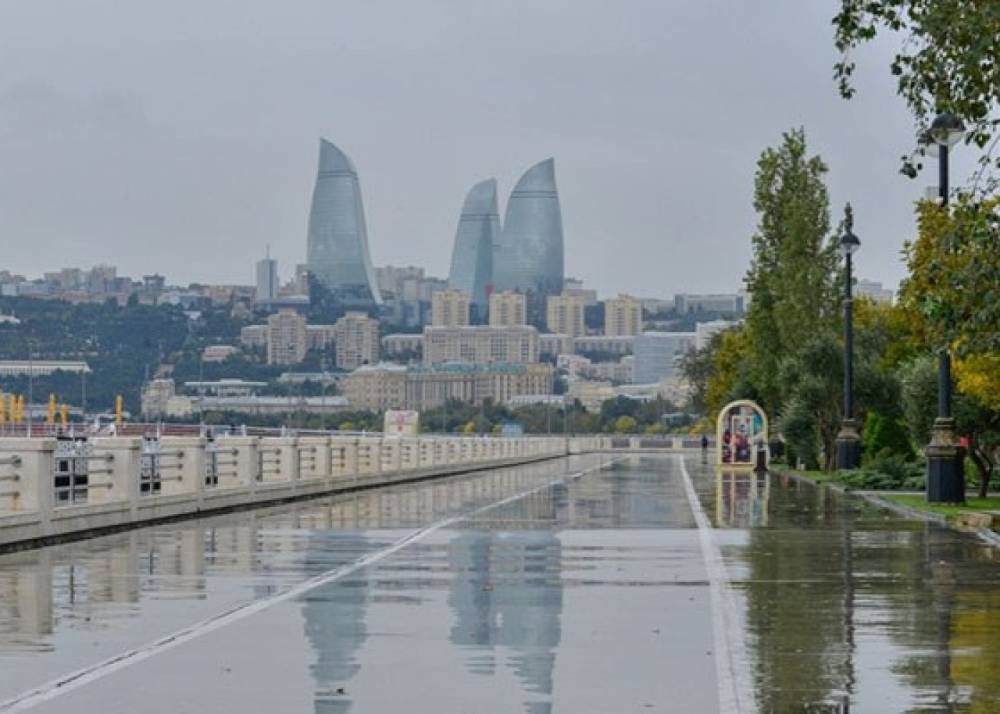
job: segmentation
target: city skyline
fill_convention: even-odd
[[[712,6],[668,7],[636,5],[613,11],[594,5],[510,8],[486,16],[447,13],[438,5],[419,13],[401,5],[397,13],[308,3],[300,15],[253,3],[244,8],[254,42],[246,47],[227,38],[228,13],[201,7],[199,27],[183,27],[188,49],[178,46],[175,31],[185,14],[183,5],[160,9],[152,23],[144,10],[98,2],[87,10],[23,7],[2,16],[0,39],[9,60],[0,83],[0,230],[11,245],[4,268],[38,274],[56,254],[65,265],[114,262],[130,275],[156,270],[184,281],[242,282],[245,270],[232,255],[263,255],[266,243],[283,266],[301,262],[316,135],[334,136],[364,168],[368,228],[374,264],[424,264],[432,274],[446,275],[454,229],[455,199],[492,166],[501,185],[512,186],[519,170],[537,156],[558,155],[566,234],[572,242],[565,270],[608,294],[622,288],[619,276],[628,276],[631,293],[732,290],[740,284],[749,256],[748,239],[753,230],[752,181],[756,156],[792,126],[805,125],[811,144],[828,162],[833,214],[852,200],[863,245],[857,264],[866,275],[893,286],[903,274],[898,249],[914,234],[912,204],[935,179],[926,173],[914,182],[898,176],[898,157],[912,148],[913,124],[883,71],[893,47],[877,45],[859,75],[859,95],[844,103],[829,78],[837,54],[812,51],[830,43],[827,9],[789,1],[762,8],[726,8],[739,22],[720,24]],[[733,52],[705,56],[702,39],[708,32]],[[974,158],[956,150],[955,177],[967,175]],[[694,56],[701,65],[698,82],[681,69]],[[122,63],[99,51],[114,45],[131,60]],[[760,38],[759,52],[743,53],[748,36]],[[482,46],[470,53],[468,37],[478,37]],[[532,115],[530,132],[520,122]]]

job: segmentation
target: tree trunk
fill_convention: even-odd
[[[993,464],[985,450],[980,449],[974,437],[969,437],[969,456],[975,465],[979,473],[979,498],[987,498],[991,476],[993,468]]]

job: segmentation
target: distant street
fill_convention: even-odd
[[[715,472],[694,451],[683,455],[586,456],[172,525],[0,557],[0,711],[77,712],[636,712],[791,711],[808,704],[873,711],[997,706],[1000,688],[989,663],[1000,663],[1000,586],[991,549],[969,536],[901,519],[805,485]]]

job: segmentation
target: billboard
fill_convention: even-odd
[[[384,415],[384,426],[383,431],[385,435],[410,436],[416,436],[419,431],[419,412],[411,410],[387,410]]]

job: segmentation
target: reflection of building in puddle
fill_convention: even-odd
[[[317,714],[342,714],[350,710],[352,702],[343,692],[346,685],[358,672],[360,667],[355,655],[367,638],[366,615],[369,597],[368,573],[363,570],[348,579],[332,582],[311,591],[305,596],[302,610],[305,633],[316,653],[316,661],[310,668],[316,687],[314,703]],[[358,532],[336,537],[337,549],[349,554],[362,553],[371,547],[370,540]],[[315,558],[324,560],[329,557],[330,538],[317,539],[320,548]]]
[[[471,672],[493,676],[498,665],[498,648],[508,648],[513,651],[508,665],[522,683],[525,692],[545,696],[545,700],[525,702],[528,712],[544,712],[550,710],[556,649],[561,639],[560,619],[563,606],[563,592],[560,576],[562,564],[561,543],[551,531],[522,530],[508,533],[478,530],[460,533],[450,544],[450,567],[454,577],[449,602],[455,613],[455,622],[451,632],[451,641],[456,645],[476,648],[476,654],[470,655],[466,665]]]
[[[430,482],[406,485],[209,518],[174,525],[137,530],[80,542],[0,555],[0,652],[42,652],[52,650],[52,632],[62,629],[96,631],[116,626],[115,622],[149,615],[140,604],[143,600],[204,600],[210,593],[208,579],[219,574],[251,577],[249,586],[255,599],[271,595],[307,575],[327,570],[332,566],[316,555],[316,533],[370,529],[417,527],[522,492],[562,472],[564,465],[540,464]],[[340,556],[358,558],[362,552],[351,548]]]
[[[716,473],[716,525],[743,528],[760,527],[768,525],[768,506],[770,494],[770,482],[768,474],[742,470],[728,470],[718,469]]]
[[[47,553],[37,551],[13,554],[4,559],[4,566],[0,573],[0,652],[7,650],[22,651],[47,651],[52,649],[47,640],[53,629],[52,586],[52,570]]]

